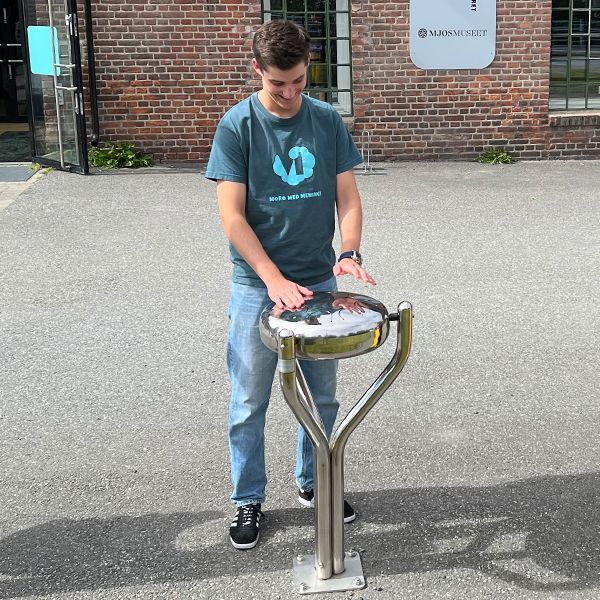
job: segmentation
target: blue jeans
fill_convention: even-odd
[[[260,339],[258,322],[261,312],[271,302],[265,288],[232,283],[229,311],[230,323],[227,348],[227,365],[232,388],[229,422],[229,442],[233,491],[230,499],[238,506],[265,502],[266,476],[264,450],[264,435],[265,419],[277,363],[277,354],[265,346]],[[337,360],[301,361],[301,367],[319,410],[328,436],[330,437],[339,406],[335,398],[337,366]],[[297,486],[309,490],[313,488],[313,460],[312,445],[303,428],[299,426],[297,457],[295,474]],[[336,291],[336,278],[309,287],[314,291]],[[290,410],[290,419],[295,418]]]

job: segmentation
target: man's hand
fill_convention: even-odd
[[[313,297],[313,292],[308,289],[282,277],[264,283],[266,284],[269,297],[279,309],[299,309],[304,305],[305,299]]]
[[[348,274],[352,275],[355,279],[373,285],[377,285],[374,280],[363,267],[359,266],[357,262],[350,258],[345,258],[335,264],[333,268],[333,272],[336,277]]]

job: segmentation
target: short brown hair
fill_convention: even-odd
[[[265,69],[270,66],[283,70],[293,68],[301,62],[308,64],[310,53],[310,37],[304,28],[289,20],[273,20],[263,24],[255,34],[253,40],[253,54],[261,69]]]

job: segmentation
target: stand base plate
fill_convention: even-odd
[[[301,555],[295,558],[293,563],[294,587],[299,594],[308,594],[334,592],[363,589],[367,585],[363,572],[360,557],[357,552],[346,552],[344,561],[345,569],[343,573],[335,575],[326,580],[318,579],[316,575],[315,562],[315,555]]]

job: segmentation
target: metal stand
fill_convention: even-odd
[[[278,367],[280,384],[286,401],[312,441],[314,452],[315,484],[315,555],[297,557],[294,563],[294,580],[297,591],[302,594],[362,589],[366,584],[359,556],[356,552],[344,552],[343,506],[344,502],[344,474],[343,467],[345,446],[350,435],[398,376],[407,361],[412,346],[412,305],[404,301],[398,307],[398,313],[390,316],[389,321],[397,320],[397,348],[390,362],[380,375],[345,417],[329,441],[321,418],[296,357],[296,339],[290,330],[282,330],[278,335]]]
[[[295,558],[293,564],[294,586],[297,591],[301,594],[309,594],[363,589],[366,585],[366,580],[363,573],[360,557],[356,551],[351,550],[345,553],[345,558],[344,565],[346,570],[342,573],[332,575],[329,579],[321,580],[316,575],[316,568],[315,555],[300,555]]]
[[[386,170],[382,167],[374,167],[371,163],[371,132],[365,129],[360,132],[359,144],[360,150],[363,160],[362,166],[355,167],[354,171],[356,175],[366,176],[369,175],[384,175]]]

